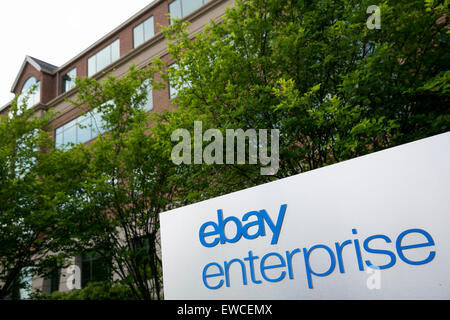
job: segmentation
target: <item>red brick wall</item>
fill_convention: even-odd
[[[58,93],[56,91],[56,75],[51,75],[44,73],[42,74],[41,89],[41,103],[45,104],[47,103],[56,97]]]

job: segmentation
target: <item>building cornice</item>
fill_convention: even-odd
[[[58,68],[57,72],[58,72],[66,68],[72,64],[76,61],[81,58],[94,49],[98,46],[102,44],[110,38],[117,34],[124,29],[130,24],[150,10],[165,0],[155,0],[137,13],[135,14],[117,27],[87,48],[77,55]]]
[[[53,70],[48,70],[39,65],[32,57],[27,56],[15,80],[11,91],[14,92],[19,82],[22,73],[28,62],[39,71],[52,75],[58,74],[62,70],[66,68],[81,58],[85,56],[91,51],[102,44],[111,39],[120,32],[142,16],[165,0],[155,0],[137,13],[83,51],[67,62]],[[97,80],[121,66],[128,61],[132,61],[133,58],[138,55],[159,43],[165,39],[164,35],[160,32],[151,39],[137,48],[132,50],[121,57],[116,61],[91,77]],[[78,90],[76,87],[66,92],[57,96],[46,104],[40,103],[33,108],[37,111],[40,110],[47,110],[64,101],[69,97],[74,95]],[[206,12],[225,1],[223,0],[212,0],[182,19],[181,21],[193,21]],[[163,50],[152,56],[152,58],[160,57],[164,56],[168,51]],[[1,111],[8,107],[11,102],[0,108]],[[199,31],[195,29],[191,37]],[[136,67],[145,67],[142,65]],[[221,20],[222,16],[217,19]]]

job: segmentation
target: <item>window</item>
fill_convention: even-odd
[[[106,281],[110,280],[111,276],[111,261],[103,257],[99,254],[95,253],[91,253],[82,257],[81,280],[81,286],[84,287],[90,282],[99,281]]]
[[[114,62],[120,58],[120,39],[117,40],[88,59],[88,75],[89,77],[95,74]]]
[[[138,89],[140,94],[141,92],[142,94],[142,90],[147,90],[147,94],[145,104],[143,104],[143,110],[148,111],[152,110],[153,108],[153,102],[152,91],[151,80],[149,79],[147,80],[145,80],[141,87],[141,88]]]
[[[33,277],[31,271],[33,270],[29,267],[24,267],[26,268],[22,268],[18,278],[15,279],[13,283],[12,288],[11,298],[14,300],[29,300],[32,292],[32,283]]]
[[[136,258],[140,260],[147,259],[150,252],[150,245],[149,238],[145,236],[143,236],[132,239],[133,244],[133,248],[132,249],[137,252],[144,253],[139,255],[136,255]]]
[[[169,98],[171,99],[175,98],[178,94],[179,91],[185,88],[190,86],[190,83],[184,83],[180,86],[176,86],[178,85],[173,81],[170,80],[169,83]],[[179,67],[177,63],[174,63],[168,68],[172,70],[171,71],[169,70],[169,75],[171,79],[175,78],[177,77],[173,74],[170,74],[171,72],[173,73],[179,70]]]
[[[36,81],[35,77],[30,77],[24,84],[18,101],[19,105],[26,103],[28,109],[34,106],[40,102],[40,82]],[[33,87],[34,86],[35,86],[35,88],[31,93],[29,92]],[[27,101],[23,100],[25,99],[28,94],[28,99]]]
[[[150,266],[152,258],[152,255],[149,236],[142,236],[132,239],[133,247],[129,249],[133,250],[133,255],[134,261],[139,267],[140,275],[149,280],[152,276],[152,274]]]
[[[209,0],[176,0],[169,4],[169,7],[170,17],[173,18],[181,19],[188,15],[199,8],[203,5],[207,3]]]
[[[16,140],[17,144],[16,151],[17,157],[13,164],[14,172],[16,173],[16,177],[20,179],[24,179],[27,174],[29,173],[32,168],[37,162],[36,155],[38,152],[38,147],[37,140],[38,142],[39,129],[34,129],[33,131],[23,135],[21,138]]]
[[[60,281],[61,274],[61,270],[59,269],[54,269],[51,274],[50,277],[50,293],[57,291],[59,291]]]
[[[57,261],[52,261],[51,264],[50,271],[44,279],[43,289],[45,289],[43,291],[48,293],[52,293],[59,290],[61,274],[61,270],[56,262]]]
[[[133,33],[134,44],[134,48],[136,48],[153,37],[154,35],[154,26],[153,17],[150,17],[150,18],[134,28]]]
[[[70,144],[77,144],[86,142],[96,137],[100,134],[106,131],[106,124],[102,118],[102,114],[98,111],[91,111],[86,114],[79,117],[56,129],[55,134],[55,147],[62,150],[67,150],[71,148]]]
[[[64,93],[70,90],[75,87],[75,80],[77,76],[77,69],[75,68],[71,70],[66,74],[62,77],[62,93]]]

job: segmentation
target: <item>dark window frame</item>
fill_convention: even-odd
[[[107,258],[103,255],[97,252],[92,252],[88,254],[81,257],[81,287],[83,288],[91,282],[104,281],[108,281],[112,279],[112,258]],[[98,274],[94,274],[95,272],[100,270],[102,272]]]

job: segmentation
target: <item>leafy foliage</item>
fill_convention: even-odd
[[[63,216],[56,216],[54,209],[56,202],[52,189],[48,179],[50,153],[39,152],[49,148],[51,140],[47,132],[51,114],[46,114],[41,118],[34,116],[34,111],[27,109],[27,95],[20,104],[17,97],[13,102],[9,115],[0,117],[0,279],[0,299],[11,295],[15,286],[23,287],[21,280],[25,270],[33,270],[33,273],[43,275],[47,273],[51,264],[58,260],[58,256],[49,257],[51,252],[59,247],[59,241],[55,234],[56,226]]]
[[[368,1],[343,0],[339,1],[273,0],[236,1],[235,8],[228,10],[225,18],[219,23],[213,22],[192,40],[187,31],[187,23],[175,23],[163,30],[169,41],[169,51],[177,62],[178,68],[169,70],[168,77],[180,87],[176,101],[179,110],[166,116],[167,123],[173,124],[173,128],[182,127],[192,129],[193,120],[201,120],[210,128],[280,128],[280,169],[276,177],[285,177],[449,130],[448,71],[449,67],[448,32],[448,11],[441,1],[384,1],[381,5],[381,29],[369,30],[366,25]],[[200,166],[186,169],[185,179],[195,184],[199,176],[213,178],[201,184],[209,186],[206,197],[264,182],[266,178],[258,176],[255,166]]]
[[[87,112],[96,110],[102,114],[102,121],[107,131],[90,144],[73,146],[69,151],[60,151],[61,158],[55,161],[54,169],[58,172],[60,188],[64,191],[64,199],[60,211],[72,213],[74,219],[61,226],[61,230],[72,236],[64,250],[73,255],[93,251],[112,260],[111,268],[130,288],[136,299],[159,299],[162,293],[161,260],[158,254],[159,242],[159,213],[169,208],[174,194],[174,187],[169,178],[174,175],[175,166],[164,158],[158,138],[149,131],[151,116],[141,107],[146,103],[148,79],[153,79],[154,68],[139,70],[131,67],[127,75],[119,79],[108,75],[102,82],[87,78],[77,82],[78,90],[77,99],[71,102]],[[159,87],[154,83],[153,88]],[[70,184],[65,183],[70,179]]]
[[[129,287],[126,285],[118,283],[102,282],[90,282],[87,286],[81,289],[71,291],[67,292],[62,292],[56,291],[50,294],[40,293],[35,293],[32,298],[34,300],[93,300],[97,301],[102,300],[133,300],[133,295]]]

